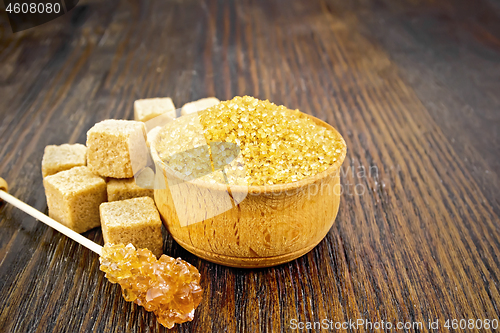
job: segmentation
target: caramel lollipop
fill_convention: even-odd
[[[200,280],[200,275],[197,269],[193,266],[179,258],[175,259],[164,254],[157,260],[151,251],[144,249],[137,249],[131,244],[127,245],[121,244],[113,245],[108,243],[103,247],[70,229],[30,206],[7,193],[8,187],[7,182],[0,177],[0,198],[13,205],[72,239],[100,256],[100,269],[106,273],[106,277],[112,283],[120,284],[125,301],[132,301],[142,306],[148,311],[154,312],[160,324],[168,328],[172,328],[176,324],[193,320],[195,310],[202,298],[202,290],[199,284]]]

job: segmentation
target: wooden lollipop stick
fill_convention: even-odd
[[[99,255],[101,255],[102,246],[101,246],[67,227],[56,221],[32,207],[14,197],[6,192],[8,189],[7,183],[4,179],[0,178],[0,198],[13,205],[23,211],[53,228]]]

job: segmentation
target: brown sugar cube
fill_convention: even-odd
[[[145,122],[153,118],[161,115],[166,114],[172,118],[176,118],[176,109],[174,104],[171,98],[168,97],[164,98],[153,98],[136,100],[134,103],[134,120],[139,121]]]
[[[147,248],[159,258],[163,252],[163,240],[161,230],[162,223],[153,199],[149,197],[142,197],[100,204],[100,211],[103,236],[105,243],[117,244],[121,243],[126,244],[131,243],[137,248]]]
[[[130,178],[128,179],[111,179],[107,184],[107,193],[109,202],[123,200],[140,197],[149,197],[154,198],[154,189],[149,189],[143,188],[136,184],[135,178]]]
[[[98,123],[91,128],[87,133],[87,164],[91,171],[98,175],[105,177],[120,178],[129,178],[134,176],[134,170],[140,170],[147,162],[147,153],[145,128],[144,123],[135,121],[119,120],[113,120],[109,119]]]
[[[61,171],[67,170],[77,166],[86,166],[86,155],[87,149],[85,145],[79,144],[63,144],[59,146],[55,145],[49,145],[45,147],[42,163],[42,174],[44,178],[47,176],[55,174]]]
[[[85,166],[77,167],[49,176],[45,177],[43,181],[49,210],[49,216],[55,220],[79,233],[82,233],[100,225],[99,208],[100,204],[106,201],[106,182],[100,177],[95,175]]]
[[[181,110],[181,115],[185,115],[193,113],[204,110],[208,108],[216,105],[220,103],[220,100],[214,97],[206,97],[208,98],[203,98],[196,101],[191,102],[184,104]]]

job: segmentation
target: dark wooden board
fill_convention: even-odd
[[[12,34],[4,11],[0,16],[0,175],[10,183],[10,194],[47,213],[40,166],[45,145],[86,141],[86,131],[96,122],[107,118],[132,119],[134,99],[170,95],[178,107],[187,101],[214,95],[222,99],[248,94],[312,114],[334,125],[346,140],[348,150],[341,176],[344,191],[337,220],[324,241],[302,258],[274,268],[254,270],[233,269],[205,262],[184,250],[167,235],[164,253],[185,259],[200,269],[205,296],[193,322],[176,327],[173,332],[293,332],[293,321],[357,321],[423,322],[423,328],[405,330],[427,332],[429,322],[439,319],[441,333],[446,319],[498,319],[500,303],[500,207],[499,203],[500,143],[500,5],[494,1],[350,1],[332,0],[248,1],[123,1],[82,1],[68,14],[36,28]],[[107,282],[99,269],[96,255],[11,206],[0,203],[0,332],[164,332],[149,312],[122,299],[119,288]],[[96,228],[84,235],[102,244],[102,232]]]

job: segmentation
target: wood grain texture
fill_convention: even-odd
[[[86,132],[95,122],[109,118],[132,119],[134,99],[170,96],[177,106],[209,95],[224,99],[247,94],[302,110],[335,126],[343,136],[349,149],[340,175],[344,190],[336,223],[322,242],[305,256],[274,268],[246,270],[229,268],[207,262],[186,252],[167,235],[165,253],[181,257],[200,269],[205,296],[193,322],[176,327],[173,332],[289,332],[291,320],[341,322],[358,319],[428,323],[439,318],[441,327],[446,319],[498,319],[500,300],[499,114],[500,8],[495,1],[342,1],[338,0],[206,1],[82,1],[69,14],[36,28],[12,34],[4,12],[0,13],[0,175],[9,182],[10,193],[41,211],[47,211],[40,168],[43,149],[48,144],[85,142]],[[164,332],[150,313],[122,299],[119,289],[103,278],[96,255],[8,205],[0,203],[0,326],[4,332]],[[94,229],[84,235],[102,244],[102,231]],[[419,332],[436,331],[424,326]],[[467,332],[489,331],[472,329]]]

